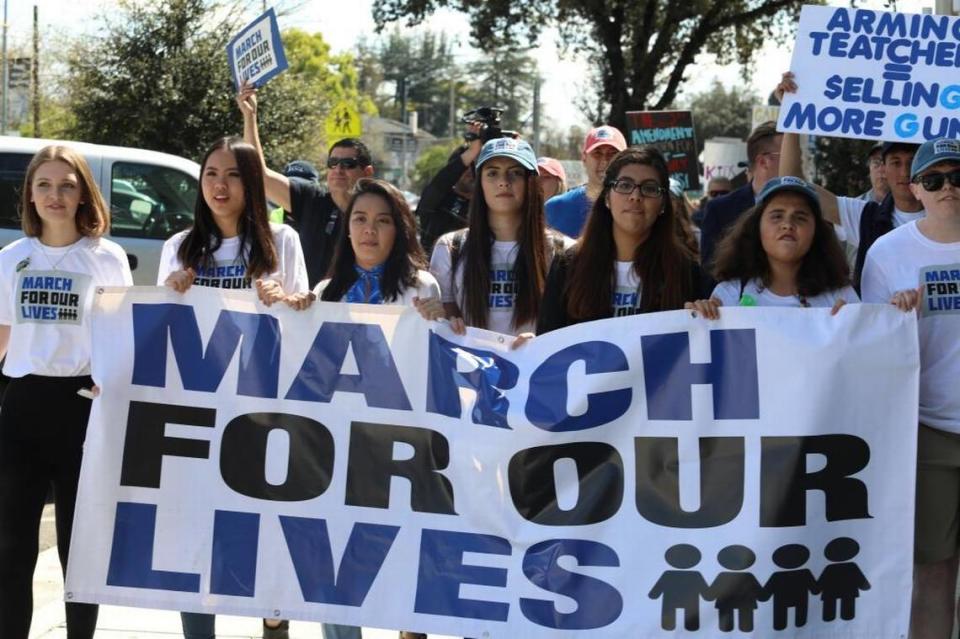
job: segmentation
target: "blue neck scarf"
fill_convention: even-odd
[[[346,297],[346,302],[357,303],[382,304],[384,300],[382,294],[380,287],[380,279],[384,271],[384,264],[379,265],[370,270],[366,270],[355,264],[354,268],[359,277],[347,292]]]

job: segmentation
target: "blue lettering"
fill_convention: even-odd
[[[692,402],[691,385],[696,384],[712,384],[714,419],[759,419],[759,389],[755,331],[751,329],[710,331],[711,363],[695,364],[690,361],[689,335],[685,333],[641,336],[648,416],[652,420],[692,420]]]
[[[399,531],[400,527],[365,523],[354,523],[335,576],[330,540],[326,520],[287,516],[280,516],[280,521],[304,600],[309,602],[334,604],[358,607],[362,605],[376,577],[379,573]]]
[[[254,597],[255,590],[260,514],[251,513],[215,510],[212,551],[210,593],[235,596]]]
[[[412,410],[388,344],[380,326],[371,324],[324,322],[321,327],[296,377],[286,395],[286,399],[322,402],[330,402],[336,391],[363,393],[368,406],[398,410]],[[352,348],[359,374],[343,374],[341,370],[348,351]]]
[[[816,119],[817,113],[815,104],[808,104],[804,105],[799,102],[794,102],[790,107],[784,120],[784,125],[785,129],[790,129],[813,130],[816,126]]]
[[[810,36],[813,42],[812,54],[815,56],[821,55],[822,46],[824,41],[828,39],[830,34],[826,32],[811,32]]]
[[[156,505],[127,502],[118,502],[116,510],[115,524],[108,570],[106,581],[108,585],[185,592],[199,592],[200,574],[152,570],[152,563],[156,521]]]
[[[237,395],[277,398],[279,367],[280,336],[278,320],[269,315],[222,310],[204,351],[194,309],[190,306],[178,304],[133,304],[133,312],[135,357],[132,383],[136,385],[164,387],[166,382],[167,334],[173,350],[184,389],[215,393],[239,344],[240,350]]]
[[[894,122],[894,131],[900,138],[911,138],[918,132],[919,128],[916,115],[911,113],[904,113],[897,117]]]
[[[415,603],[415,612],[420,613],[499,621],[507,621],[509,608],[507,603],[461,598],[459,592],[462,583],[502,588],[507,585],[507,569],[463,564],[463,554],[467,552],[509,556],[511,552],[510,542],[506,539],[491,535],[429,529],[423,529],[421,539],[420,562]]]
[[[614,622],[620,615],[623,609],[623,597],[612,585],[593,577],[568,571],[559,565],[558,560],[562,557],[573,557],[579,566],[618,567],[620,563],[616,552],[607,545],[587,540],[564,539],[546,541],[532,545],[523,558],[523,572],[533,584],[545,590],[572,598],[578,605],[574,612],[564,613],[557,610],[555,602],[541,599],[521,598],[519,602],[523,615],[531,621],[545,627],[566,630],[582,630],[604,627]]]
[[[841,95],[841,93],[846,93],[846,89],[844,86],[843,79],[838,75],[833,75],[828,78],[825,83],[826,88],[823,94],[827,99],[834,99]]]
[[[831,17],[826,27],[828,31],[833,31],[837,30],[846,31],[850,31],[851,27],[848,10],[840,8],[842,9],[837,9]]]
[[[940,104],[947,109],[956,109],[960,108],[960,85],[949,85],[944,87],[940,95]]]
[[[473,423],[502,428],[509,428],[507,421],[509,403],[504,391],[514,388],[518,380],[519,370],[516,365],[493,352],[460,346],[443,338],[431,331],[429,338],[427,395],[426,410],[432,413],[460,419],[462,411],[459,388],[467,388],[477,393],[471,416]],[[474,365],[474,370],[461,373],[457,369],[458,356]]]
[[[551,432],[563,432],[589,429],[611,422],[626,413],[632,401],[632,387],[596,393],[586,395],[587,409],[582,415],[572,416],[567,413],[567,402],[568,394],[567,377],[570,366],[577,361],[584,361],[587,375],[630,370],[625,353],[616,344],[600,341],[590,341],[568,346],[547,358],[531,375],[529,383],[529,394],[526,406],[526,416],[535,426]]]

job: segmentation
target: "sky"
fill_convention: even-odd
[[[280,28],[296,27],[311,32],[320,32],[336,52],[352,49],[360,36],[375,37],[371,9],[374,0],[281,0],[277,3],[280,8],[299,5],[297,10],[280,18]],[[541,100],[546,125],[565,130],[574,124],[585,128],[589,123],[570,98],[582,92],[588,65],[581,59],[561,57],[557,45],[557,34],[553,30],[544,32],[533,54],[538,63],[544,82],[541,89]],[[7,3],[10,42],[27,45],[31,39],[33,5],[38,5],[41,32],[51,31],[71,34],[94,33],[97,13],[114,5],[106,0],[0,0]],[[781,73],[789,68],[792,51],[792,42],[781,45],[770,43],[758,54],[747,86],[759,96],[766,96],[777,82]],[[727,86],[744,86],[743,71],[738,65],[717,65],[711,55],[701,54],[686,71],[687,79],[681,97],[708,89],[715,79]],[[457,61],[469,61],[480,55],[469,47],[469,26],[463,15],[442,9],[426,21],[422,28],[444,33],[460,42]],[[932,7],[934,0],[902,0],[895,5],[899,11],[920,13],[923,7]],[[857,4],[862,7],[884,9],[881,0],[866,0]],[[841,0],[828,0],[830,5],[849,5]],[[254,19],[259,12],[251,8],[249,19]]]

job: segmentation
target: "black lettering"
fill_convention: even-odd
[[[132,401],[129,407],[121,471],[121,485],[154,488],[160,488],[162,461],[164,456],[172,456],[205,459],[209,457],[209,441],[189,438],[167,437],[164,431],[168,423],[213,428],[217,412],[213,409],[146,402]]]

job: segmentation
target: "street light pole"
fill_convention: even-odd
[[[9,62],[7,52],[8,12],[8,0],[4,0],[3,24],[2,29],[2,105],[0,108],[0,135],[5,134],[7,129],[7,109],[9,86]]]

